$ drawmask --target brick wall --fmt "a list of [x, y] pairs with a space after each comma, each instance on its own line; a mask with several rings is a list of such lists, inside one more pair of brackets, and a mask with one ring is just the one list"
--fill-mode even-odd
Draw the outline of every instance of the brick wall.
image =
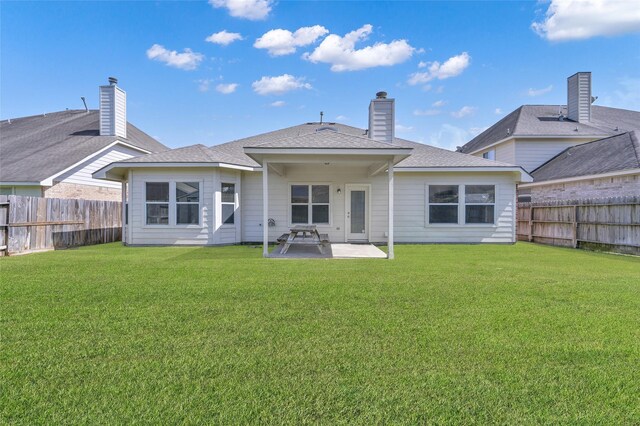
[[559, 200], [565, 200], [588, 199], [633, 196], [640, 196], [640, 174], [595, 179], [531, 187], [531, 202], [539, 202]]
[[51, 187], [43, 188], [43, 197], [48, 198], [81, 199], [111, 201], [121, 201], [121, 190], [119, 189], [109, 188], [97, 186], [76, 184], [63, 182], [56, 183]]

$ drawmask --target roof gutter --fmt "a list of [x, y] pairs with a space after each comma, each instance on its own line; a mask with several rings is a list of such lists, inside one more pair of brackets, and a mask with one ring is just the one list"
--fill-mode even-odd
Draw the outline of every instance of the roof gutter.
[[637, 174], [640, 174], [640, 168], [636, 168], [632, 169], [609, 172], [605, 173], [571, 177], [556, 179], [535, 182], [522, 184], [518, 187], [522, 188], [529, 188], [543, 186], [548, 185], [557, 184], [587, 180], [620, 176], [625, 176]]
[[490, 172], [504, 172], [517, 173], [520, 175], [519, 182], [533, 182], [533, 177], [521, 167], [517, 166], [493, 167], [469, 167], [462, 166], [458, 167], [398, 167], [393, 170], [398, 173], [407, 172], [446, 172], [467, 173]]

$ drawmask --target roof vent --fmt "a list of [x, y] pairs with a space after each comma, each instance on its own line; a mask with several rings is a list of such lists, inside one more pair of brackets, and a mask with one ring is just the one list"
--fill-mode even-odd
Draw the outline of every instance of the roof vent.
[[117, 78], [113, 77], [108, 77], [108, 81], [110, 85], [117, 85], [118, 81]]
[[316, 129], [316, 132], [326, 131], [330, 131], [337, 132], [337, 129], [333, 127], [329, 126], [324, 126]]
[[381, 91], [376, 93], [376, 99], [386, 99], [387, 97], [387, 92], [383, 91]]
[[510, 129], [511, 128], [507, 128], [507, 133], [506, 131], [507, 135], [510, 135], [511, 134]]

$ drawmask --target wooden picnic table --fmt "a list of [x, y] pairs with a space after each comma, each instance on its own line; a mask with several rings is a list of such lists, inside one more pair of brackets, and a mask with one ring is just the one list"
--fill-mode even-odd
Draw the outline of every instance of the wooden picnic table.
[[283, 234], [279, 240], [284, 241], [284, 246], [281, 252], [282, 254], [286, 254], [291, 245], [316, 245], [319, 249], [320, 253], [324, 254], [323, 249], [323, 245], [328, 242], [328, 234], [319, 234], [316, 225], [296, 225], [290, 229], [289, 235]]

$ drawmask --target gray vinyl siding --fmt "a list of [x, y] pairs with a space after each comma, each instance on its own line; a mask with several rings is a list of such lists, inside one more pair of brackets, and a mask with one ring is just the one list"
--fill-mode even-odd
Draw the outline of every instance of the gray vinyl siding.
[[104, 180], [93, 179], [91, 174], [111, 163], [142, 155], [141, 151], [131, 149], [124, 146], [115, 145], [92, 158], [66, 172], [53, 180], [57, 182], [62, 182], [86, 185], [98, 186], [111, 188], [120, 189], [122, 185], [118, 182], [112, 182]]

